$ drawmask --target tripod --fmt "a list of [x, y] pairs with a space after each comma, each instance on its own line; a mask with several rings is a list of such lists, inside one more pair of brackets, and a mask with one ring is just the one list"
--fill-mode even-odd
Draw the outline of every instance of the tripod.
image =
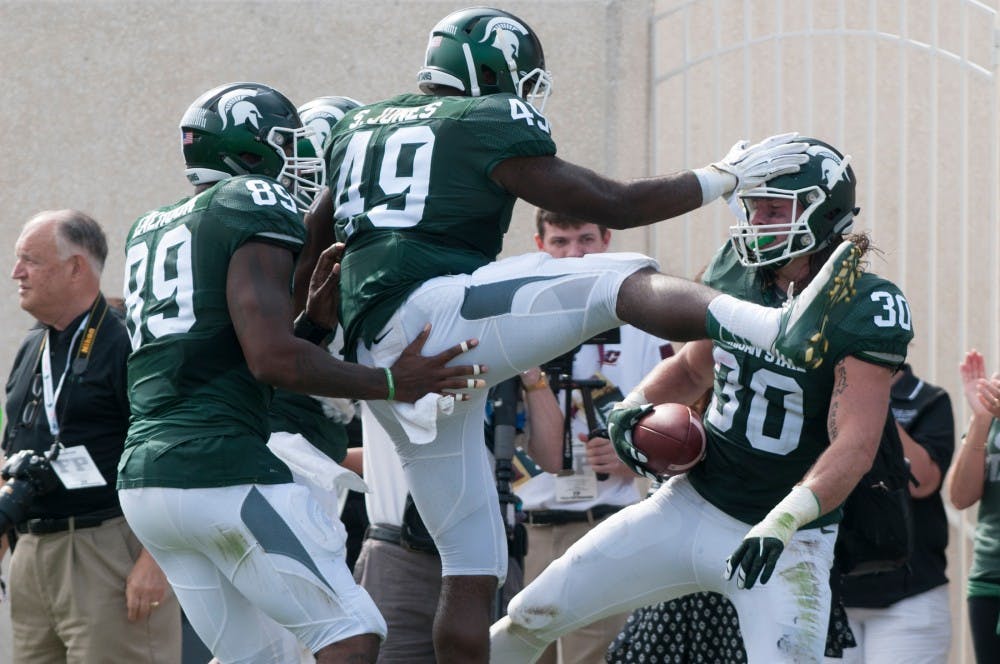
[[[556, 393], [561, 390], [564, 396], [563, 457], [562, 464], [563, 472], [571, 474], [573, 469], [572, 426], [573, 413], [572, 394], [573, 390], [579, 389], [582, 397], [583, 408], [588, 428], [588, 438], [607, 436], [607, 431], [599, 424], [592, 396], [592, 390], [606, 387], [606, 381], [595, 379], [575, 379], [567, 373], [557, 373], [553, 372], [550, 376], [549, 381]], [[596, 473], [597, 481], [603, 481], [609, 478], [607, 473]]]
[[[557, 393], [562, 389], [564, 396], [564, 407], [563, 473], [571, 473], [573, 468], [572, 431], [572, 390], [579, 389], [582, 396], [584, 414], [586, 418], [588, 429], [588, 438], [607, 437], [607, 431], [598, 421], [593, 398], [592, 390], [599, 390], [609, 387], [607, 381], [594, 379], [576, 379], [572, 377], [574, 360], [582, 345], [590, 345], [617, 344], [621, 342], [620, 328], [612, 328], [596, 335], [573, 349], [543, 364], [541, 368], [546, 372], [550, 384]], [[596, 473], [597, 481], [608, 480], [608, 473]]]
[[[507, 536], [509, 556], [523, 567], [523, 560], [527, 549], [526, 534], [522, 525], [517, 522], [516, 513], [516, 506], [519, 500], [512, 490], [512, 481], [514, 474], [512, 459], [515, 452], [515, 440], [517, 425], [517, 403], [520, 397], [520, 379], [516, 376], [496, 385], [492, 390], [491, 397], [493, 408], [493, 452], [495, 463], [495, 475], [501, 513]], [[505, 614], [503, 599], [503, 586], [499, 585], [496, 592], [493, 613], [494, 619], [498, 619]]]

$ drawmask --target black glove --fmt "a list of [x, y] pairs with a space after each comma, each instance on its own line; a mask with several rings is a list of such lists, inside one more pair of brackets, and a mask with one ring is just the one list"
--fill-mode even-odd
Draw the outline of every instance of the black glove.
[[784, 543], [776, 537], [760, 536], [753, 536], [749, 534], [727, 561], [726, 578], [730, 580], [738, 569], [737, 584], [740, 588], [751, 589], [759, 578], [762, 585], [767, 583], [773, 573], [779, 557], [783, 551]]
[[632, 430], [639, 419], [653, 410], [653, 404], [646, 404], [642, 406], [625, 406], [619, 404], [608, 414], [608, 434], [616, 453], [623, 463], [636, 473], [652, 480], [658, 480], [659, 476], [645, 465], [649, 458], [632, 445]]

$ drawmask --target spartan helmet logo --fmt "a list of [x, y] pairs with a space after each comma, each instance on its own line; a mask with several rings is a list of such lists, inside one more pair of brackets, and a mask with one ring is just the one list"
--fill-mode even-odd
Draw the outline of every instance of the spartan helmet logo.
[[249, 121], [254, 128], [260, 130], [259, 119], [263, 117], [261, 113], [253, 102], [247, 99], [256, 96], [256, 91], [249, 89], [235, 89], [224, 94], [219, 100], [217, 107], [222, 120], [222, 130], [227, 127], [230, 116], [232, 117], [234, 126], [239, 126]]
[[346, 111], [332, 106], [330, 106], [317, 114], [306, 122], [305, 126], [313, 131], [313, 143], [318, 147], [324, 145], [326, 141], [332, 133], [332, 127], [338, 123], [346, 115]]
[[828, 191], [832, 190], [840, 180], [850, 183], [850, 178], [847, 169], [846, 161], [842, 161], [837, 155], [828, 148], [821, 146], [812, 146], [807, 149], [807, 153], [813, 155], [818, 156], [822, 158], [820, 169], [822, 179], [822, 183]]
[[515, 69], [515, 59], [519, 51], [520, 39], [517, 33], [521, 35], [529, 35], [527, 28], [509, 17], [495, 17], [488, 22], [484, 31], [484, 37], [479, 43], [485, 42], [492, 37], [493, 41], [490, 45], [503, 53], [506, 61], [511, 65], [511, 69]]
[[313, 131], [311, 138], [318, 155], [321, 150], [321, 146], [325, 144], [331, 133], [331, 125], [339, 120], [334, 119], [331, 114], [330, 120], [325, 117], [317, 117], [307, 122], [305, 126]]
[[312, 143], [317, 155], [322, 155], [323, 147], [330, 136], [332, 132], [332, 127], [343, 118], [346, 113], [340, 109], [330, 108], [329, 111], [325, 111], [306, 122], [304, 126], [312, 132], [309, 139]]

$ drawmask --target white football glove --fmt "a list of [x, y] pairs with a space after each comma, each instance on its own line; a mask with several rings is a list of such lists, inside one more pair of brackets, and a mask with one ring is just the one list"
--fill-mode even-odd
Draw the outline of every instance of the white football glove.
[[808, 162], [808, 155], [804, 154], [809, 144], [802, 142], [793, 142], [798, 136], [797, 131], [769, 137], [753, 145], [746, 140], [741, 140], [734, 144], [727, 154], [721, 161], [713, 163], [711, 167], [735, 177], [736, 181], [735, 187], [724, 194], [727, 198], [737, 191], [758, 187], [769, 179], [782, 175], [798, 172], [802, 164]]

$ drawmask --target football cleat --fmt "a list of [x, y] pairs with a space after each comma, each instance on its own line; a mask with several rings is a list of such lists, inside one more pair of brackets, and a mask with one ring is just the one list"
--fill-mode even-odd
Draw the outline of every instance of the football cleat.
[[799, 294], [787, 301], [781, 316], [778, 333], [773, 349], [796, 364], [812, 369], [820, 367], [829, 345], [825, 330], [832, 311], [840, 304], [849, 302], [856, 293], [856, 282], [861, 273], [860, 261], [862, 253], [855, 244], [845, 240], [835, 250], [807, 287]]

